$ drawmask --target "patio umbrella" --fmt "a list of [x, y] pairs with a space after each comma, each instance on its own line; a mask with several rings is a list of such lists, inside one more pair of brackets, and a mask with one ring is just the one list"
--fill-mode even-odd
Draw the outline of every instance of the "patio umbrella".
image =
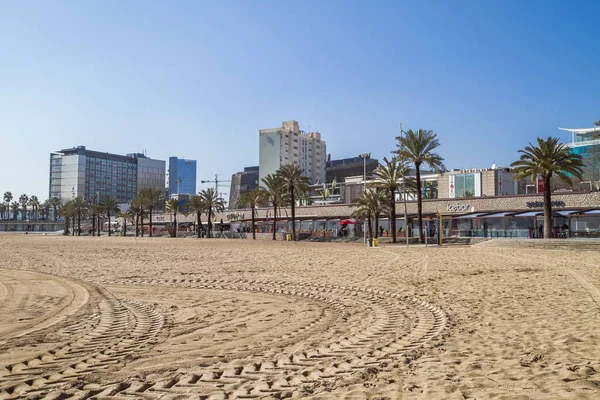
[[345, 220], [340, 221], [340, 225], [354, 224], [357, 222], [347, 219]]

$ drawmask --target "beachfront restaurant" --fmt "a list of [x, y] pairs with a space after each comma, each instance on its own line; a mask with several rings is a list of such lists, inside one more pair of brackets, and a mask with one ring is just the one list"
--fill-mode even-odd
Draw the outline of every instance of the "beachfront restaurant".
[[[466, 238], [542, 238], [544, 219], [543, 210], [519, 211], [473, 212], [461, 214], [441, 214], [441, 222], [443, 237]], [[553, 210], [553, 238], [600, 237], [600, 209], [575, 209], [571, 210]], [[296, 231], [303, 236], [319, 236], [336, 237], [341, 236], [360, 237], [364, 235], [364, 225], [346, 216], [331, 217], [303, 216], [296, 218]], [[423, 213], [423, 232], [433, 241], [436, 236], [440, 220], [437, 214]], [[382, 237], [391, 237], [391, 225], [388, 217], [381, 217], [377, 226], [374, 218], [371, 223], [373, 234]], [[273, 218], [256, 218], [256, 233], [273, 233]], [[291, 220], [286, 215], [277, 218], [276, 233], [286, 233], [291, 231]], [[417, 237], [419, 230], [417, 215], [411, 213], [408, 217], [408, 237]], [[231, 221], [232, 231], [251, 232], [251, 220]], [[396, 221], [397, 237], [405, 237], [407, 231], [403, 214]]]

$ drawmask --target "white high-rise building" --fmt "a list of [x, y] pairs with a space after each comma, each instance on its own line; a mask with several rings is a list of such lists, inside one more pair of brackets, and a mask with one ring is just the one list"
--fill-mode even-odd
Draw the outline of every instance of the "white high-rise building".
[[298, 121], [291, 121], [282, 122], [282, 127], [259, 130], [260, 141], [259, 156], [259, 185], [262, 185], [262, 180], [266, 175], [275, 173], [282, 165], [299, 165], [309, 179], [311, 184], [325, 183], [326, 142], [322, 141], [320, 132], [305, 133], [299, 129]]

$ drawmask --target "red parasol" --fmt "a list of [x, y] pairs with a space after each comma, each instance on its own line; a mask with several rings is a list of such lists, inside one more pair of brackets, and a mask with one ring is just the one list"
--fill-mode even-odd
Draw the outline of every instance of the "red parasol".
[[340, 225], [354, 224], [357, 222], [347, 219], [345, 220], [340, 221]]

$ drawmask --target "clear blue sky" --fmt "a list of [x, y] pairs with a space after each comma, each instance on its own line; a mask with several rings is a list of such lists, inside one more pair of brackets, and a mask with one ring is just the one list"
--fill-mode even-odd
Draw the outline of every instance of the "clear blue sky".
[[237, 171], [258, 163], [258, 129], [279, 126], [282, 121], [296, 119], [303, 130], [320, 130], [333, 158], [351, 157], [366, 151], [381, 159], [394, 149], [399, 127], [433, 129], [443, 145], [438, 149], [448, 168], [488, 167], [494, 162], [505, 166], [517, 157], [516, 151], [538, 136], [556, 136], [569, 140], [557, 127], [590, 127], [600, 116], [600, 1], [591, 1], [317, 1], [256, 1], [175, 1], [163, 2], [69, 1], [0, 1], [0, 193], [10, 189], [17, 198], [22, 192], [47, 199], [49, 152], [82, 144], [91, 149], [124, 154], [145, 149], [150, 157], [164, 159], [175, 156], [198, 159], [198, 180], [220, 174], [224, 180]]

